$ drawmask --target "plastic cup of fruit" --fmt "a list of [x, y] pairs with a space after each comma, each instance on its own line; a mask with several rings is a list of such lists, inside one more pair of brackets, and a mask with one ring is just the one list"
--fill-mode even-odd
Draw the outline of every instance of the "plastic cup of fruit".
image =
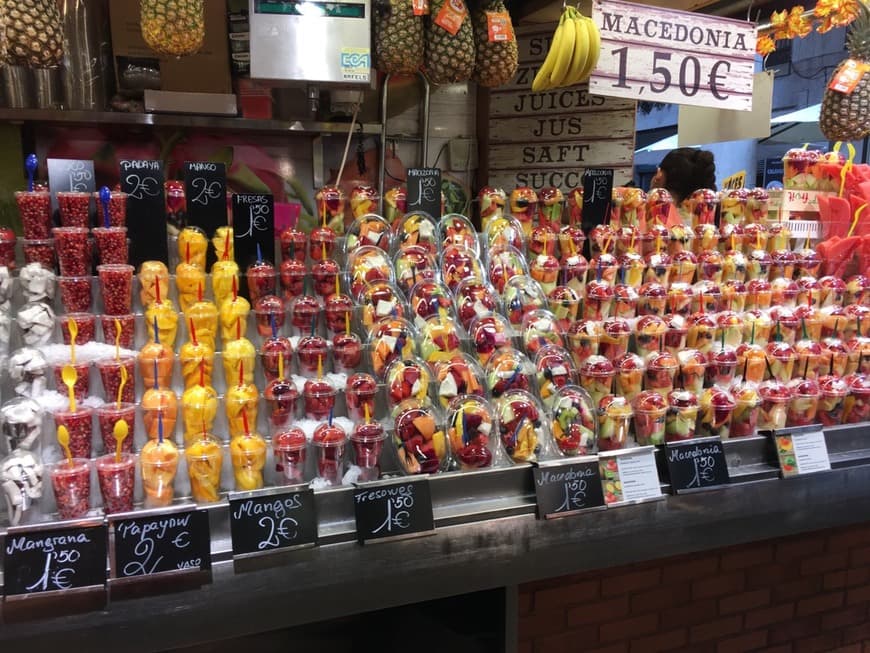
[[131, 313], [132, 301], [132, 283], [134, 268], [129, 265], [99, 265], [97, 269], [100, 282], [105, 314], [116, 316], [127, 315]]
[[762, 430], [773, 430], [786, 428], [788, 407], [791, 400], [791, 391], [786, 384], [776, 380], [769, 380], [760, 384], [758, 391], [761, 399], [758, 423], [758, 428]]
[[248, 266], [246, 273], [246, 277], [251, 305], [256, 303], [258, 299], [267, 295], [275, 295], [277, 291], [277, 286], [278, 274], [274, 267], [270, 262], [264, 261], [259, 261]]
[[679, 315], [672, 315], [667, 318], [667, 330], [665, 333], [663, 341], [665, 350], [675, 356], [686, 348], [686, 343], [688, 328], [685, 319]]
[[588, 357], [599, 354], [599, 343], [602, 330], [600, 324], [596, 321], [580, 320], [573, 323], [569, 328], [566, 335], [568, 347], [575, 364], [579, 368]]
[[325, 303], [324, 316], [327, 329], [329, 333], [334, 335], [345, 331], [346, 325], [346, 320], [348, 317], [352, 320], [354, 307], [352, 299], [348, 296], [343, 294], [334, 294], [326, 298]]
[[34, 263], [39, 263], [49, 269], [54, 270], [56, 266], [56, 256], [54, 246], [54, 241], [51, 239], [35, 239], [33, 240], [22, 240], [22, 248], [25, 264]]
[[[120, 191], [111, 191], [108, 206], [109, 227], [126, 227], [127, 193]], [[97, 210], [97, 222], [100, 226], [105, 224], [105, 217], [99, 192], [95, 192], [93, 195]]]
[[278, 485], [293, 485], [305, 483], [305, 467], [308, 442], [304, 432], [298, 427], [291, 427], [273, 436], [272, 441], [273, 454], [275, 463], [276, 481]]
[[61, 331], [63, 344], [69, 345], [71, 340], [71, 336], [69, 328], [69, 322], [74, 321], [78, 328], [75, 345], [82, 345], [95, 340], [96, 318], [92, 313], [69, 313], [56, 318]]
[[115, 360], [114, 358], [100, 359], [95, 364], [100, 375], [104, 391], [104, 399], [110, 403], [116, 402], [121, 381], [121, 369], [126, 367], [127, 375], [127, 381], [122, 392], [121, 401], [135, 403], [135, 371], [136, 357], [130, 356]]
[[787, 383], [792, 378], [794, 366], [797, 356], [793, 347], [787, 343], [774, 341], [767, 344], [766, 350], [769, 366], [769, 376], [783, 383]]
[[692, 439], [695, 435], [697, 415], [699, 410], [697, 395], [690, 391], [681, 389], [670, 391], [667, 397], [668, 407], [665, 428], [667, 442]]
[[672, 282], [668, 289], [667, 300], [668, 312], [675, 315], [680, 315], [687, 318], [692, 313], [692, 290], [690, 285], [685, 283]]
[[603, 320], [611, 315], [615, 292], [612, 285], [602, 281], [593, 280], [587, 283], [587, 292], [583, 308], [583, 315], [584, 319], [595, 320]]
[[638, 316], [651, 315], [663, 316], [667, 308], [667, 290], [665, 286], [656, 281], [649, 281], [640, 288], [637, 309]]
[[280, 266], [280, 276], [284, 299], [290, 301], [304, 294], [304, 289], [305, 279], [307, 275], [307, 269], [304, 262], [296, 259], [291, 258], [283, 261]]
[[257, 432], [238, 436], [231, 439], [230, 452], [236, 491], [249, 491], [262, 488], [264, 484], [263, 472], [266, 461], [267, 443]]
[[581, 385], [590, 395], [595, 403], [599, 402], [601, 398], [611, 392], [612, 382], [616, 372], [612, 362], [601, 355], [588, 358], [579, 369], [579, 376]]
[[300, 374], [313, 374], [317, 372], [318, 368], [318, 361], [322, 361], [323, 366], [325, 369], [328, 358], [328, 345], [326, 340], [319, 336], [306, 336], [300, 339], [297, 348], [297, 360]]
[[92, 230], [96, 244], [100, 262], [103, 264], [127, 264], [129, 260], [127, 233], [126, 227], [99, 227]]
[[[77, 401], [81, 401], [88, 397], [90, 390], [90, 362], [78, 362], [72, 365], [76, 373], [76, 380], [74, 386], [74, 394]], [[62, 371], [65, 366], [70, 365], [69, 361], [62, 363], [57, 363], [53, 365], [53, 371], [56, 391], [64, 395], [68, 394], [67, 388], [62, 378]]]
[[361, 364], [363, 347], [360, 338], [354, 333], [337, 333], [333, 339], [333, 368], [335, 372], [342, 372], [346, 373], [356, 371]]
[[806, 426], [817, 422], [816, 416], [821, 392], [819, 384], [814, 379], [794, 379], [789, 384], [792, 394], [787, 411], [786, 426]]
[[728, 388], [733, 383], [738, 361], [736, 350], [732, 347], [727, 345], [723, 348], [720, 348], [710, 354], [708, 358], [708, 365], [706, 371], [706, 383], [710, 386], [718, 386], [724, 388]]
[[676, 358], [669, 352], [660, 352], [651, 355], [647, 358], [646, 369], [644, 376], [645, 389], [659, 393], [663, 398], [667, 399], [668, 394], [674, 389], [674, 380], [678, 370], [679, 364]]
[[703, 436], [717, 436], [723, 439], [729, 439], [731, 421], [736, 402], [728, 390], [718, 387], [713, 387], [705, 389], [700, 398], [700, 407], [696, 429], [697, 434]]
[[438, 472], [447, 459], [447, 445], [444, 433], [437, 427], [434, 413], [431, 408], [425, 407], [415, 400], [409, 400], [402, 403], [396, 410], [393, 441], [395, 445], [402, 470], [407, 474], [426, 474]]
[[701, 189], [692, 193], [686, 201], [686, 207], [692, 218], [692, 224], [693, 228], [701, 224], [714, 224], [719, 200], [716, 192], [708, 189]]
[[317, 227], [311, 231], [309, 239], [309, 255], [312, 261], [320, 261], [323, 257], [324, 244], [325, 250], [326, 258], [331, 258], [333, 254], [337, 237], [335, 231], [327, 227]]
[[96, 412], [99, 429], [104, 451], [114, 453], [116, 446], [116, 440], [114, 434], [114, 430], [117, 423], [122, 420], [126, 421], [129, 430], [128, 435], [122, 442], [122, 452], [133, 452], [136, 412], [136, 404], [132, 402], [122, 402], [119, 407], [115, 401], [111, 401], [97, 408]]
[[144, 504], [147, 508], [168, 506], [172, 501], [174, 496], [174, 485], [178, 464], [178, 452], [175, 446], [169, 441], [159, 442], [154, 440], [145, 445], [139, 455], [142, 481], [145, 498]]
[[282, 257], [282, 261], [294, 259], [304, 264], [306, 257], [306, 251], [307, 237], [305, 233], [293, 227], [288, 227], [283, 230], [279, 237]]
[[645, 357], [651, 354], [659, 352], [665, 336], [668, 330], [667, 324], [661, 317], [655, 316], [644, 316], [639, 318], [636, 324], [635, 343], [635, 350], [638, 355]]
[[322, 423], [315, 429], [312, 442], [316, 457], [318, 476], [327, 480], [334, 485], [340, 485], [344, 470], [344, 455], [348, 439], [345, 430], [336, 424]]
[[269, 421], [273, 432], [279, 432], [287, 429], [296, 416], [299, 393], [293, 380], [283, 379], [275, 379], [269, 382], [264, 392], [264, 397], [269, 407]]
[[90, 213], [91, 194], [86, 192], [66, 191], [61, 191], [56, 193], [59, 211], [61, 226], [66, 227], [88, 228], [91, 226]]
[[60, 273], [63, 276], [85, 276], [89, 274], [91, 269], [91, 248], [88, 229], [76, 227], [59, 227], [53, 229], [52, 233], [56, 249]]
[[705, 372], [707, 363], [706, 356], [698, 350], [688, 349], [679, 353], [677, 357], [679, 364], [678, 373], [680, 377], [680, 387], [693, 392], [699, 397], [703, 389], [705, 378]]
[[52, 220], [51, 218], [50, 193], [46, 191], [18, 191], [14, 193], [23, 227], [23, 234], [25, 239], [32, 240], [46, 239], [50, 237]]
[[253, 308], [258, 335], [264, 338], [269, 338], [272, 333], [272, 326], [273, 320], [276, 329], [279, 333], [284, 325], [286, 315], [284, 303], [282, 299], [275, 295], [265, 295], [258, 298]]
[[327, 297], [335, 292], [336, 279], [340, 273], [340, 269], [338, 263], [331, 259], [327, 259], [318, 262], [313, 265], [311, 274], [315, 293], [322, 297]]
[[851, 375], [849, 382], [849, 397], [844, 401], [843, 420], [843, 424], [852, 424], [870, 421], [870, 377], [862, 374]]
[[643, 383], [644, 373], [646, 366], [643, 359], [636, 354], [628, 353], [623, 356], [615, 362], [616, 372], [616, 393], [624, 397], [630, 402], [643, 390]]
[[121, 335], [119, 345], [123, 348], [131, 349], [134, 345], [135, 331], [135, 315], [131, 314], [125, 315], [101, 315], [100, 319], [102, 335], [102, 340], [104, 343], [114, 345], [116, 337], [116, 332], [115, 319], [121, 324]]
[[121, 453], [120, 459], [116, 459], [115, 450], [96, 459], [95, 464], [105, 514], [111, 514], [131, 511], [133, 507], [136, 457], [130, 452]]
[[74, 457], [72, 461], [64, 460], [49, 466], [49, 473], [60, 518], [64, 520], [81, 518], [87, 514], [90, 508], [90, 460], [83, 457]]
[[364, 373], [357, 373], [349, 377], [346, 384], [345, 392], [348, 416], [351, 420], [360, 421], [365, 419], [366, 405], [370, 417], [375, 417], [375, 398], [378, 391], [377, 382], [371, 375]]
[[849, 386], [844, 380], [836, 376], [829, 375], [819, 378], [820, 395], [817, 416], [820, 423], [824, 426], [833, 426], [842, 423], [844, 403], [849, 393]]
[[322, 309], [317, 299], [312, 296], [302, 296], [295, 299], [291, 307], [291, 325], [296, 336], [304, 336], [311, 332], [313, 323], [315, 330]]
[[621, 318], [609, 318], [603, 322], [603, 331], [599, 340], [599, 355], [604, 357], [612, 361], [616, 360], [625, 354], [628, 350], [629, 341], [631, 336], [631, 328], [628, 322]]
[[188, 445], [185, 450], [185, 456], [192, 498], [199, 503], [212, 503], [220, 500], [220, 485], [223, 457], [223, 453], [220, 442], [212, 436], [204, 435]]
[[665, 440], [665, 429], [668, 407], [666, 399], [656, 391], [643, 391], [635, 399], [633, 403], [635, 434], [638, 445], [642, 446], [663, 444]]
[[377, 480], [380, 475], [379, 459], [382, 451], [386, 433], [382, 425], [376, 422], [357, 423], [350, 437], [350, 441], [354, 462], [361, 470], [359, 481], [370, 481]]
[[684, 283], [691, 284], [694, 280], [695, 274], [697, 267], [697, 258], [692, 252], [684, 251], [673, 257], [670, 273], [670, 283]]
[[745, 382], [732, 387], [732, 394], [735, 398], [735, 404], [730, 427], [730, 438], [754, 436], [756, 430], [759, 410], [759, 397], [753, 384]]
[[305, 417], [309, 419], [321, 420], [329, 417], [330, 413], [334, 411], [335, 403], [338, 392], [332, 383], [325, 379], [308, 379], [305, 383], [302, 393]]
[[268, 338], [263, 344], [260, 350], [260, 362], [267, 382], [270, 382], [278, 377], [280, 359], [283, 358], [283, 368], [285, 376], [290, 375], [293, 351], [292, 345], [289, 339], [280, 336], [275, 338]]

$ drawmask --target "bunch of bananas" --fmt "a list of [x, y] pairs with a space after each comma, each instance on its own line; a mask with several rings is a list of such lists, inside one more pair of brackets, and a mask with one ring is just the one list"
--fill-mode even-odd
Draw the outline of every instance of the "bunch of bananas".
[[600, 52], [600, 34], [597, 26], [592, 19], [582, 14], [574, 7], [568, 6], [563, 12], [551, 42], [549, 51], [532, 84], [532, 91], [537, 92], [562, 87], [571, 86], [587, 80], [597, 64]]

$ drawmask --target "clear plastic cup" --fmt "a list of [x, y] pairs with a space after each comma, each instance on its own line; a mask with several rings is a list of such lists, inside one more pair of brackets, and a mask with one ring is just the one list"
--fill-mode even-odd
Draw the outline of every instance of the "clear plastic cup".
[[145, 498], [145, 506], [149, 508], [168, 506], [174, 498], [174, 486], [179, 457], [177, 449], [171, 442], [165, 440], [161, 443], [155, 440], [147, 442], [140, 454], [140, 462], [142, 481]]
[[634, 422], [636, 439], [639, 446], [664, 444], [666, 433], [666, 419], [668, 408], [666, 400], [658, 393], [654, 391], [644, 391], [637, 396], [634, 402]]
[[299, 427], [293, 427], [287, 430], [277, 434], [272, 438], [273, 452], [275, 463], [275, 469], [277, 474], [276, 483], [280, 485], [290, 485], [301, 484], [305, 482], [305, 468], [307, 448], [307, 439], [304, 432]]
[[363, 347], [360, 338], [354, 333], [337, 333], [333, 339], [333, 367], [334, 371], [339, 373], [343, 372], [347, 373], [356, 371], [360, 365], [362, 358], [362, 353]]
[[732, 418], [730, 428], [730, 438], [747, 437], [754, 435], [756, 430], [759, 410], [759, 401], [757, 393], [753, 390], [752, 392], [742, 396], [739, 389], [735, 389], [733, 393], [735, 397], [735, 407], [732, 413]]
[[344, 430], [336, 424], [330, 425], [322, 422], [315, 430], [313, 440], [316, 456], [318, 476], [327, 480], [334, 485], [340, 485], [344, 470], [344, 455], [347, 443], [347, 436]]
[[52, 230], [57, 256], [61, 276], [87, 276], [91, 271], [91, 248], [88, 229], [79, 227], [59, 227]]
[[76, 519], [87, 515], [90, 508], [90, 459], [74, 457], [71, 462], [66, 460], [49, 465], [49, 473], [60, 519]]
[[319, 420], [326, 419], [334, 409], [337, 391], [333, 384], [324, 379], [308, 379], [304, 385], [303, 396], [304, 411], [307, 419], [312, 419]]
[[[76, 380], [73, 389], [74, 395], [77, 401], [81, 401], [90, 395], [90, 362], [78, 362], [72, 366], [76, 373]], [[67, 362], [53, 365], [53, 373], [57, 392], [65, 396], [68, 394], [68, 389], [63, 380], [62, 375], [63, 368], [71, 363]]]
[[86, 313], [91, 310], [92, 296], [92, 286], [91, 277], [59, 277], [57, 281], [60, 291], [61, 303], [67, 313]]
[[811, 379], [796, 379], [790, 385], [793, 392], [788, 407], [786, 421], [786, 426], [805, 426], [817, 423], [817, 413], [821, 391], [818, 383]]
[[90, 212], [91, 194], [85, 192], [69, 191], [61, 191], [56, 193], [60, 218], [60, 222], [63, 227], [88, 228], [91, 226]]
[[118, 391], [121, 381], [121, 369], [126, 367], [127, 379], [122, 393], [121, 402], [135, 403], [135, 377], [136, 357], [128, 356], [118, 360], [111, 358], [98, 360], [95, 364], [100, 375], [104, 391], [104, 399], [111, 404], [118, 400]]
[[130, 349], [134, 347], [135, 329], [135, 315], [131, 314], [125, 315], [100, 315], [101, 328], [103, 336], [102, 340], [104, 343], [114, 345], [117, 335], [116, 319], [120, 325], [121, 333], [119, 344], [122, 348]]
[[284, 378], [271, 380], [267, 385], [264, 394], [269, 410], [269, 420], [271, 429], [275, 432], [281, 432], [289, 428], [297, 413], [297, 406], [299, 394], [294, 381]]
[[273, 321], [276, 332], [280, 334], [284, 325], [286, 317], [286, 312], [283, 300], [279, 297], [274, 295], [267, 295], [259, 298], [256, 302], [253, 309], [258, 335], [263, 338], [268, 338], [272, 335], [273, 329]]
[[370, 481], [377, 480], [380, 475], [379, 459], [382, 451], [386, 433], [382, 425], [376, 422], [369, 423], [357, 423], [350, 437], [351, 447], [355, 464], [361, 469], [359, 481]]
[[96, 317], [90, 313], [70, 313], [56, 317], [60, 327], [63, 344], [70, 345], [71, 339], [71, 334], [69, 328], [69, 323], [71, 319], [77, 325], [76, 345], [83, 345], [89, 342], [95, 341], [96, 321]]
[[759, 394], [761, 398], [758, 428], [762, 430], [773, 430], [785, 428], [787, 421], [787, 412], [791, 397], [791, 392], [785, 384], [774, 379], [761, 384], [759, 388]]
[[159, 439], [162, 424], [162, 431], [164, 439], [172, 439], [175, 432], [178, 408], [177, 403], [177, 397], [171, 389], [158, 389], [150, 388], [142, 395], [141, 407], [143, 424], [148, 438], [154, 440]]
[[131, 453], [122, 453], [118, 461], [114, 453], [109, 453], [96, 459], [97, 476], [103, 501], [103, 509], [106, 514], [110, 514], [131, 511], [133, 507], [135, 476], [135, 467], [136, 457]]
[[833, 426], [841, 423], [842, 421], [844, 402], [849, 393], [849, 388], [847, 383], [839, 377], [833, 376], [826, 376], [819, 379], [819, 383], [821, 391], [817, 414], [820, 423], [824, 426]]
[[696, 434], [703, 437], [716, 436], [727, 440], [730, 436], [730, 425], [736, 403], [730, 392], [723, 388], [713, 387], [705, 390], [700, 399], [700, 407], [696, 429]]
[[100, 262], [103, 264], [129, 264], [129, 256], [127, 236], [127, 231], [126, 227], [111, 227], [109, 228], [99, 227], [92, 230], [96, 244]]
[[668, 394], [668, 410], [665, 427], [666, 435], [666, 441], [670, 442], [692, 439], [695, 435], [697, 415], [699, 410], [697, 395], [688, 390], [674, 390]]
[[7, 229], [5, 229], [0, 232], [0, 265], [5, 266], [10, 270], [14, 270], [16, 266], [15, 254], [16, 250], [16, 238], [15, 233]]
[[50, 237], [52, 220], [51, 218], [50, 193], [46, 191], [18, 191], [14, 193], [23, 227], [24, 238], [30, 240], [46, 239]]
[[870, 421], [870, 378], [864, 375], [854, 375], [849, 385], [850, 395], [844, 403], [843, 420], [843, 424], [852, 424]]
[[348, 416], [351, 420], [358, 421], [364, 420], [367, 406], [369, 416], [373, 418], [375, 414], [375, 399], [378, 392], [377, 381], [367, 373], [357, 373], [348, 378], [345, 389], [345, 394]]
[[220, 442], [212, 436], [206, 436], [200, 438], [188, 445], [185, 451], [185, 455], [192, 496], [197, 503], [214, 503], [220, 499], [220, 483], [223, 457], [223, 453]]
[[22, 250], [25, 264], [35, 263], [39, 263], [49, 269], [54, 270], [57, 264], [56, 255], [54, 247], [54, 240], [50, 239], [33, 239], [31, 240], [22, 240]]
[[134, 268], [129, 265], [99, 265], [97, 269], [100, 282], [105, 314], [116, 316], [127, 315], [131, 313], [132, 301], [132, 283]]
[[[119, 191], [111, 191], [108, 207], [109, 227], [126, 227], [127, 197], [127, 193]], [[99, 191], [94, 194], [94, 199], [97, 209], [97, 223], [100, 225], [105, 225], [105, 217], [101, 200], [100, 202]]]
[[263, 470], [265, 466], [267, 446], [265, 440], [257, 433], [249, 435], [244, 435], [233, 438], [230, 445], [231, 460], [234, 473], [236, 491], [249, 491], [262, 488], [264, 484], [263, 475]]
[[116, 449], [116, 439], [114, 433], [115, 426], [122, 418], [128, 425], [128, 434], [122, 442], [122, 451], [132, 453], [135, 438], [136, 412], [136, 404], [131, 402], [122, 402], [120, 407], [113, 401], [96, 408], [96, 412], [100, 434], [103, 444], [103, 450], [107, 453], [113, 453]]

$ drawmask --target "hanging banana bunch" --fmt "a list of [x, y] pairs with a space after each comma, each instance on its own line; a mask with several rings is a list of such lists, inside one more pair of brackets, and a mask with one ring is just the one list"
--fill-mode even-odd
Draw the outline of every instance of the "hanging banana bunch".
[[532, 91], [537, 92], [574, 85], [586, 81], [596, 67], [600, 51], [600, 32], [592, 19], [582, 14], [574, 7], [568, 5], [562, 13], [559, 23], [554, 33], [548, 53], [532, 84]]

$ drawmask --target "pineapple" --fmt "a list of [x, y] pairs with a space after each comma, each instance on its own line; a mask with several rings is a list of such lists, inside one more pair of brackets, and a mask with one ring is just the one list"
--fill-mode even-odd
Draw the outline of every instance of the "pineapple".
[[[849, 95], [826, 88], [820, 114], [820, 127], [825, 137], [832, 141], [847, 141], [860, 139], [870, 135], [870, 72], [865, 72], [855, 88]], [[870, 0], [859, 0], [860, 11], [856, 20], [852, 23], [847, 41], [847, 47], [850, 58], [870, 66]], [[836, 78], [846, 61], [840, 63], [834, 74]]]
[[375, 49], [378, 70], [387, 74], [413, 74], [422, 68], [424, 60], [424, 37], [423, 16], [414, 16], [412, 0], [389, 0], [375, 9]]
[[457, 4], [457, 0], [431, 0], [430, 5], [431, 14], [426, 34], [426, 61], [425, 70], [428, 78], [432, 83], [440, 84], [464, 82], [470, 79], [474, 69], [475, 54], [472, 23], [467, 16], [463, 21], [458, 32], [453, 35], [434, 21], [446, 3]]
[[202, 47], [205, 35], [204, 0], [140, 0], [141, 32], [146, 44], [157, 53], [179, 57], [194, 54]]
[[497, 87], [507, 83], [512, 79], [516, 72], [518, 64], [518, 46], [514, 36], [508, 41], [489, 42], [487, 14], [491, 12], [509, 14], [502, 0], [491, 0], [483, 3], [480, 9], [474, 12], [472, 19], [475, 37], [476, 57], [474, 80], [483, 87]]
[[0, 0], [0, 25], [5, 24], [5, 37], [7, 52], [7, 59], [10, 64], [46, 68], [58, 66], [63, 58], [63, 29], [56, 0]]

